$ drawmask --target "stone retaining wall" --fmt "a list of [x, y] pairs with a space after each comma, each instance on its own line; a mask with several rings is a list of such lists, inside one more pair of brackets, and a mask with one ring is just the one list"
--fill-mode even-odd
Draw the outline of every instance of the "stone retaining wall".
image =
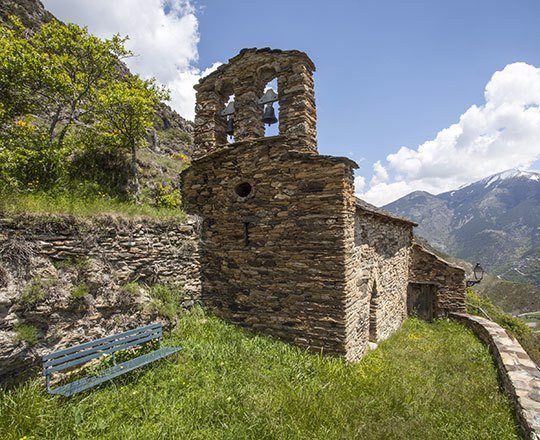
[[524, 432], [527, 439], [540, 440], [540, 370], [517, 341], [508, 335], [504, 329], [494, 322], [484, 318], [463, 313], [450, 313], [451, 317], [463, 323], [472, 329], [478, 337], [490, 347], [495, 360], [503, 387], [513, 403], [517, 418]]
[[85, 220], [67, 216], [26, 215], [0, 219], [0, 379], [17, 374], [38, 363], [41, 356], [46, 352], [143, 325], [159, 319], [168, 325], [168, 320], [160, 313], [159, 298], [155, 298], [153, 286], [160, 285], [178, 292], [177, 303], [187, 307], [200, 298], [199, 247], [199, 233], [196, 219], [162, 221], [146, 219], [128, 219], [106, 216]]

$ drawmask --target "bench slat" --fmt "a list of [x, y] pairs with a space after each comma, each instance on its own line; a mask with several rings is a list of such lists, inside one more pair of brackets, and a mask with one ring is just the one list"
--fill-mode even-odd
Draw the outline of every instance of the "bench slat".
[[147, 326], [138, 328], [114, 335], [103, 338], [74, 346], [43, 356], [43, 361], [45, 361], [79, 351], [84, 349], [103, 344], [103, 343], [134, 334], [156, 329], [162, 329], [162, 323], [155, 323]]
[[149, 336], [145, 336], [137, 340], [137, 344], [130, 342], [124, 344], [116, 345], [110, 348], [103, 350], [98, 351], [83, 357], [70, 361], [65, 362], [59, 365], [48, 367], [44, 369], [45, 375], [51, 374], [51, 373], [64, 370], [80, 364], [85, 363], [89, 361], [117, 351], [135, 345], [139, 345], [157, 338], [154, 334]]
[[[152, 339], [159, 339], [162, 335], [162, 328], [129, 335], [121, 339], [114, 340], [100, 345], [84, 349], [84, 350], [47, 360], [43, 364], [44, 369], [46, 370], [53, 366], [65, 364], [69, 361], [74, 361], [77, 359], [83, 359], [92, 354], [97, 353], [103, 353], [106, 349], [117, 347], [112, 351], [117, 351], [123, 348], [129, 348], [128, 344], [135, 345], [139, 345], [142, 338], [154, 337]], [[122, 348], [117, 348], [121, 346]]]
[[62, 395], [68, 397], [126, 373], [181, 350], [183, 348], [177, 347], [163, 347], [163, 348], [127, 361], [112, 367], [104, 371], [101, 375], [86, 377], [49, 391], [53, 394]]

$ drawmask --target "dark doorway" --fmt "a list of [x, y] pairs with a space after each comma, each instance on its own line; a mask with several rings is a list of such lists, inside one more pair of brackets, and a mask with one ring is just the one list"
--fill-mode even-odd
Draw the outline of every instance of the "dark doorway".
[[375, 282], [372, 289], [370, 299], [369, 322], [369, 335], [368, 339], [372, 342], [377, 342], [377, 319], [378, 297], [377, 288]]
[[432, 321], [433, 317], [435, 297], [436, 285], [425, 283], [426, 284], [416, 283], [410, 283], [408, 287], [407, 307], [408, 315], [417, 317], [428, 321]]

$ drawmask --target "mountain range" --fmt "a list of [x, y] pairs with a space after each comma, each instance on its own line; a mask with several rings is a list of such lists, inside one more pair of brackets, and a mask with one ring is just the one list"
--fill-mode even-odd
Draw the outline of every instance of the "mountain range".
[[436, 195], [423, 191], [415, 191], [385, 206], [386, 211], [414, 220], [418, 223], [417, 234], [426, 239], [435, 247], [446, 253], [474, 263], [479, 262], [489, 272], [503, 279], [528, 283], [540, 287], [540, 173], [512, 169], [493, 175], [455, 190]]

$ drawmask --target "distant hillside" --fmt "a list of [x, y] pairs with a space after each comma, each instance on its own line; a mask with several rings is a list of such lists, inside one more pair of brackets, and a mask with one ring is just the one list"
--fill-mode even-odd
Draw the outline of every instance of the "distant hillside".
[[[165, 103], [157, 104], [153, 130], [149, 131], [147, 141], [149, 148], [141, 150], [138, 159], [141, 175], [141, 181], [143, 192], [153, 192], [157, 186], [162, 185], [176, 187], [178, 173], [185, 164], [184, 158], [190, 158], [193, 154], [193, 123], [183, 118]], [[13, 15], [18, 17], [30, 33], [38, 30], [41, 25], [56, 18], [47, 11], [39, 0], [0, 0], [0, 25], [9, 25], [9, 16]], [[119, 69], [124, 75], [131, 75], [130, 71], [124, 64], [119, 62]]]
[[[535, 312], [540, 310], [540, 288], [530, 284], [505, 280], [488, 272], [484, 276], [482, 282], [472, 287], [473, 290], [483, 296], [487, 297], [497, 306], [501, 308], [508, 313], [515, 315], [528, 312]], [[472, 272], [474, 264], [448, 254], [433, 246], [424, 238], [416, 236], [414, 240], [429, 250], [449, 262], [465, 269], [467, 273], [467, 278], [472, 280]]]
[[428, 240], [431, 244], [445, 252], [471, 262], [481, 262], [487, 271], [508, 280], [533, 284], [540, 288], [540, 173], [509, 170], [486, 178], [456, 190], [436, 195], [420, 191], [414, 192], [384, 207], [388, 211], [415, 221], [419, 224], [417, 233]]

